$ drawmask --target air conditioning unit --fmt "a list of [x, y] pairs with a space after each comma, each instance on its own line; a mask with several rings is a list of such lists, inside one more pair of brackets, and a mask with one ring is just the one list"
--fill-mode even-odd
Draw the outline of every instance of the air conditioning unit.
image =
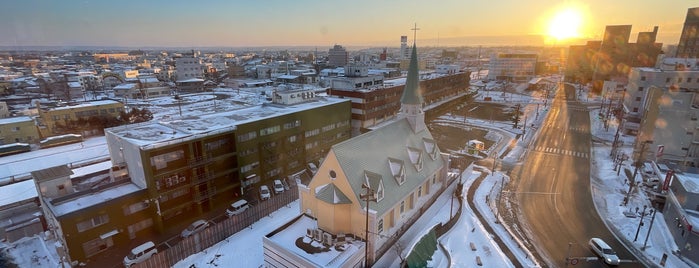
[[345, 244], [346, 242], [345, 234], [343, 233], [341, 233], [337, 235], [336, 239], [336, 243], [341, 244]]
[[323, 238], [322, 243], [327, 246], [332, 246], [333, 244], [333, 238], [331, 234], [329, 233], [323, 233]]
[[308, 228], [307, 229], [306, 236], [310, 238], [313, 238], [314, 234], [314, 229]]
[[319, 242], [323, 241], [322, 240], [322, 237], [323, 231], [319, 229], [315, 229], [314, 231], [314, 235], [313, 239]]

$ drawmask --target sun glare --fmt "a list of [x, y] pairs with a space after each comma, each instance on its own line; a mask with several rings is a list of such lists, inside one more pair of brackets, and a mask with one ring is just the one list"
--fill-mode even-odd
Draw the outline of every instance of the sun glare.
[[557, 12], [550, 22], [548, 34], [555, 39], [560, 40], [571, 38], [580, 37], [580, 28], [582, 21], [582, 17], [579, 11], [569, 8]]

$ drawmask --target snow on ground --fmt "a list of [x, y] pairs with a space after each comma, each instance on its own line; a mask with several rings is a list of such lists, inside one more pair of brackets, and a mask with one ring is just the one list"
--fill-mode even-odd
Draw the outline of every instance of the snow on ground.
[[[639, 218], [628, 218], [624, 214], [628, 209], [650, 205], [643, 191], [633, 194], [628, 207], [619, 206], [628, 187], [622, 176], [616, 175], [609, 157], [610, 144], [616, 130], [615, 122], [611, 122], [607, 131], [597, 117], [598, 109], [591, 109], [592, 132], [595, 137], [606, 142], [596, 144], [593, 150], [591, 185], [600, 217], [607, 220], [608, 226], [619, 231], [621, 238], [628, 241], [642, 253], [655, 262], [666, 252], [669, 256], [666, 267], [691, 267], [670, 252], [677, 248], [662, 218], [661, 212], [657, 214], [645, 251], [640, 251], [651, 218], [646, 216], [637, 241], [633, 242]], [[500, 179], [508, 179], [499, 173], [485, 177], [476, 193], [477, 207], [488, 223], [479, 223], [468, 203], [464, 203], [462, 216], [453, 229], [439, 239], [448, 252], [438, 250], [429, 264], [433, 267], [447, 267], [448, 258], [446, 254], [450, 255], [453, 267], [474, 267], [476, 255], [481, 258], [486, 267], [513, 267], [512, 262], [507, 259], [491, 238], [493, 234], [486, 232], [482, 224], [488, 224], [521, 261], [528, 267], [537, 267], [537, 263], [532, 262], [529, 253], [524, 251], [501, 224], [494, 224], [496, 214], [483, 200], [499, 191]], [[262, 237], [300, 214], [299, 202], [295, 201], [214, 246], [177, 263], [174, 267], [214, 267], [234, 264], [238, 267], [259, 267], [263, 265]], [[60, 267], [55, 251], [51, 241], [45, 241], [37, 235], [11, 244], [0, 244], [19, 263], [19, 267]], [[425, 214], [413, 225], [399, 241], [406, 249], [403, 254], [407, 253], [432, 226], [448, 219], [451, 207], [449, 195], [457, 183], [453, 183]], [[504, 95], [491, 93], [491, 97], [498, 95], [503, 98], [494, 98], [493, 102], [516, 102], [529, 104], [524, 110], [534, 125], [540, 124], [545, 114], [534, 115], [535, 111], [542, 113], [546, 110], [534, 110], [537, 103], [541, 104], [541, 98], [508, 93]], [[79, 146], [63, 155], [60, 149], [46, 149], [30, 152], [44, 155], [60, 155], [62, 157], [44, 157], [44, 159], [68, 157], [92, 152], [88, 149], [93, 146], [97, 150], [106, 150], [103, 138], [85, 140], [85, 148], [79, 148], [80, 143], [67, 146]], [[28, 171], [9, 169], [11, 163], [28, 163], [27, 157], [7, 156], [0, 159], [0, 179]], [[511, 149], [502, 161], [517, 161], [526, 151], [526, 144], [533, 139], [535, 131], [527, 131], [526, 135], [518, 140], [519, 144]], [[400, 262], [396, 250], [390, 250], [376, 263], [377, 267], [396, 267]], [[467, 169], [462, 175], [467, 189], [479, 173]], [[634, 137], [620, 136], [624, 143], [623, 150], [629, 155]], [[514, 134], [522, 134], [522, 129], [512, 129], [511, 124], [503, 123], [501, 129]], [[484, 120], [466, 119], [469, 124], [485, 124]], [[588, 97], [585, 93], [583, 100], [599, 103], [598, 99]], [[470, 243], [475, 243], [476, 251], [470, 250]], [[625, 168], [631, 169], [629, 163], [624, 163]]]

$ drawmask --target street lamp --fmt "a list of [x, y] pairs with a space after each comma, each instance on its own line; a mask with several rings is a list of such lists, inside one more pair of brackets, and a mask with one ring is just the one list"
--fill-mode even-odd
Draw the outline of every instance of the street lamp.
[[374, 190], [373, 190], [366, 184], [362, 184], [362, 188], [366, 191], [364, 194], [360, 194], [360, 198], [365, 200], [366, 204], [366, 210], [365, 233], [365, 238], [366, 242], [365, 249], [365, 266], [363, 266], [367, 268], [370, 267], [368, 263], [369, 240], [369, 236], [368, 238], [369, 232], [368, 228], [369, 216], [369, 201], [373, 201], [376, 202], [377, 200]]
[[[645, 214], [646, 208], [647, 210], [647, 205], [645, 205], [644, 204], [643, 209], [639, 223], [638, 228], [637, 226], [637, 231], [635, 235], [634, 242], [638, 241], [637, 240], [640, 229], [640, 228], [643, 224], [643, 219]], [[636, 212], [637, 214], [639, 209], [637, 206], [636, 208]]]
[[657, 213], [657, 209], [651, 209], [652, 212], [650, 225], [648, 229], [647, 235], [645, 239], [643, 247], [640, 249], [645, 250], [646, 248], [646, 247], [649, 235], [652, 228], [655, 217], [656, 211]]
[[638, 170], [643, 161], [644, 156], [646, 147], [646, 145], [650, 144], [653, 142], [650, 140], [646, 140], [641, 143], [641, 149], [639, 153], [636, 158], [635, 167], [633, 175], [630, 179], [629, 182], [629, 189], [627, 193], [626, 197], [624, 200], [624, 205], [625, 207], [628, 203], [633, 186], [636, 182], [635, 178], [638, 172]]

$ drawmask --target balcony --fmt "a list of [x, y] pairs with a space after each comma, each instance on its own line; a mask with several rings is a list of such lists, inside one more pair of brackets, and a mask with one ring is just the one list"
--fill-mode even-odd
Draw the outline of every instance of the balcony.
[[212, 160], [208, 157], [204, 156], [201, 156], [197, 157], [191, 158], [187, 160], [187, 163], [189, 166], [193, 166], [205, 164], [211, 161]]

